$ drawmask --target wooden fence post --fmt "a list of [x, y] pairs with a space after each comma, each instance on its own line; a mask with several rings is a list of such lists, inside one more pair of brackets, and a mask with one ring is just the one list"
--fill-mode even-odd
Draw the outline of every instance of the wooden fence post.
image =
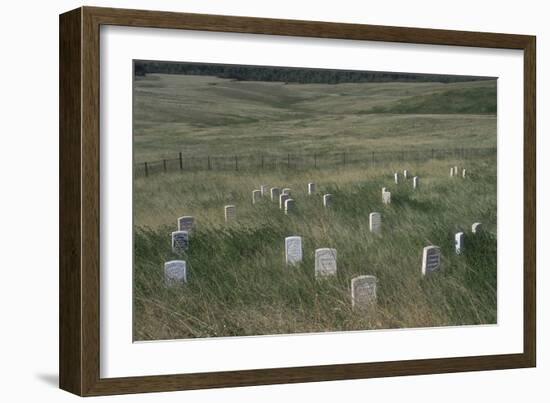
[[183, 163], [182, 152], [179, 152], [179, 162], [180, 170], [183, 170]]

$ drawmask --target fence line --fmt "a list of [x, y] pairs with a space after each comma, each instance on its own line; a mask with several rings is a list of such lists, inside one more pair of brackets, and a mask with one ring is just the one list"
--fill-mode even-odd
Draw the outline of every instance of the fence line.
[[246, 155], [218, 156], [207, 155], [203, 156], [184, 156], [180, 151], [177, 158], [140, 162], [134, 164], [134, 176], [147, 176], [157, 173], [180, 171], [229, 171], [250, 170], [313, 169], [362, 164], [373, 166], [389, 162], [422, 161], [453, 158], [464, 159], [496, 155], [496, 148], [491, 148], [463, 148], [383, 151], [375, 151], [359, 153], [354, 153], [347, 151], [328, 153], [314, 153], [310, 154], [290, 153], [283, 155], [266, 154]]

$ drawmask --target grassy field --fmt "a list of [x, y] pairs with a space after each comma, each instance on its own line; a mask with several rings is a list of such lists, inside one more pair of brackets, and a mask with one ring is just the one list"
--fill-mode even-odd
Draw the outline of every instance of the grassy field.
[[[472, 175], [466, 179], [448, 177], [448, 165], [456, 161], [438, 161], [407, 167], [421, 177], [421, 189], [412, 190], [412, 180], [398, 185], [392, 184], [392, 167], [373, 169], [354, 168], [303, 172], [275, 172], [267, 174], [201, 173], [158, 175], [154, 181], [145, 177], [135, 181], [135, 216], [137, 225], [135, 235], [135, 337], [139, 340], [191, 337], [246, 335], [492, 323], [496, 321], [496, 177], [494, 160], [479, 160], [465, 163]], [[184, 258], [188, 263], [189, 284], [183, 288], [166, 289], [163, 285], [162, 262], [176, 258], [170, 247], [170, 232], [175, 230], [177, 217], [185, 214], [197, 216], [197, 228], [188, 253]], [[379, 280], [378, 310], [375, 315], [367, 316], [352, 311], [350, 301], [350, 279], [359, 274], [375, 274]], [[251, 191], [261, 184], [288, 186], [297, 202], [297, 212], [287, 217], [269, 198], [256, 205], [251, 204]], [[336, 279], [317, 283], [314, 278], [314, 249], [331, 246], [338, 250], [338, 275]], [[421, 255], [423, 247], [432, 244], [442, 247], [444, 271], [429, 278], [421, 278]], [[304, 262], [299, 267], [286, 267], [284, 263], [284, 238], [291, 235], [303, 236]], [[379, 236], [368, 231], [368, 214], [374, 211], [382, 212], [384, 229]], [[467, 252], [459, 257], [454, 254], [453, 236], [460, 230], [467, 232]], [[224, 223], [223, 206], [230, 203], [237, 204], [238, 221], [229, 225]], [[482, 221], [488, 231], [484, 236], [474, 238], [469, 233], [469, 228], [474, 221]], [[334, 208], [327, 210], [322, 207], [321, 194], [331, 192], [335, 198]], [[382, 205], [380, 188], [384, 186], [392, 192], [392, 205]], [[319, 195], [307, 196], [306, 186], [308, 181], [316, 181]]]
[[[139, 340], [252, 335], [496, 323], [496, 157], [457, 159], [362, 164], [320, 169], [276, 169], [236, 171], [198, 171], [136, 176], [134, 183], [134, 339]], [[435, 83], [317, 84], [292, 84], [233, 81], [213, 77], [149, 75], [136, 81], [134, 154], [136, 162], [172, 156], [180, 151], [189, 156], [263, 153], [353, 151], [496, 146], [496, 116], [493, 112], [495, 81], [484, 81], [448, 84]], [[378, 303], [376, 311], [366, 314], [351, 309], [350, 279], [363, 273], [378, 277]], [[288, 217], [268, 198], [253, 206], [251, 192], [263, 185], [291, 188], [298, 209]], [[178, 257], [171, 251], [170, 233], [176, 229], [176, 219], [183, 215], [195, 215], [197, 224], [187, 255]], [[314, 249], [325, 247], [338, 249], [338, 276], [325, 282], [314, 280]], [[189, 284], [179, 287], [164, 287], [163, 262], [182, 257], [187, 262]], [[421, 276], [422, 247], [433, 244], [441, 247], [444, 271], [425, 278]], [[304, 261], [297, 267], [284, 266], [284, 238], [293, 235], [303, 236]], [[395, 186], [392, 173], [405, 169], [420, 177], [420, 189], [412, 190], [412, 179]], [[381, 212], [383, 230], [378, 236], [368, 231], [369, 212]], [[454, 233], [466, 231], [466, 252], [458, 257], [454, 251]], [[223, 207], [229, 203], [237, 206], [237, 222], [225, 224]], [[454, 165], [464, 166], [469, 172], [467, 179], [449, 177], [449, 168]], [[334, 194], [334, 206], [329, 211], [321, 206], [323, 193]], [[472, 222], [483, 222], [486, 232], [475, 237], [469, 232]], [[381, 187], [392, 191], [392, 205], [382, 205]], [[307, 196], [307, 182], [316, 182], [318, 195]]]
[[173, 158], [180, 152], [185, 156], [213, 156], [243, 154], [274, 154], [352, 151], [356, 153], [408, 149], [471, 147], [496, 147], [496, 125], [495, 102], [496, 84], [495, 80], [458, 83], [403, 83], [295, 84], [237, 81], [206, 76], [153, 75], [135, 80], [134, 125], [134, 149], [136, 162]]

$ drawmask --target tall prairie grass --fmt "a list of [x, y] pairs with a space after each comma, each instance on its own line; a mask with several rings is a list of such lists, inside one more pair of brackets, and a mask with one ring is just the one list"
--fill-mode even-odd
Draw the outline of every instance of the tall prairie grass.
[[[486, 158], [467, 161], [432, 161], [424, 163], [406, 163], [374, 167], [349, 166], [338, 169], [300, 171], [167, 173], [147, 178], [136, 178], [134, 184], [134, 339], [140, 340], [314, 332], [487, 324], [495, 323], [497, 315], [496, 224], [496, 158]], [[367, 313], [351, 310], [350, 280], [363, 273], [378, 277], [378, 302], [376, 311]], [[267, 197], [252, 205], [252, 191], [263, 185], [291, 188], [297, 207], [296, 211], [287, 216]], [[170, 233], [175, 230], [177, 217], [190, 214], [196, 217], [196, 227], [188, 252], [181, 257], [171, 252]], [[314, 250], [323, 247], [336, 248], [338, 252], [337, 277], [317, 282], [314, 276]], [[164, 287], [163, 262], [174, 259], [187, 260], [188, 285], [169, 288]], [[425, 278], [421, 276], [422, 247], [433, 244], [441, 247], [443, 271]], [[302, 264], [288, 268], [284, 262], [284, 237], [302, 235], [304, 256]], [[420, 189], [412, 190], [412, 178], [397, 185], [393, 184], [393, 172], [404, 170], [420, 177]], [[378, 236], [369, 232], [368, 214], [375, 211], [382, 213], [382, 231]], [[465, 253], [457, 256], [454, 251], [454, 234], [460, 230], [466, 233]], [[228, 224], [223, 221], [225, 204], [237, 205], [237, 221]], [[451, 165], [465, 166], [469, 173], [466, 179], [448, 177]], [[334, 206], [327, 210], [321, 205], [324, 192], [334, 194]], [[470, 231], [471, 223], [483, 222], [485, 233], [473, 236]], [[381, 187], [392, 192], [392, 205], [382, 205]], [[317, 183], [317, 195], [307, 196], [307, 182]]]

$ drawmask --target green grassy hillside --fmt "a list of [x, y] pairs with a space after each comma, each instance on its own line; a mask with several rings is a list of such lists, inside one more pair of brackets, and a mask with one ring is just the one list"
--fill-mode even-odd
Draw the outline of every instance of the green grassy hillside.
[[494, 113], [496, 81], [482, 81], [458, 83], [354, 83], [330, 85], [326, 84], [295, 84], [236, 81], [205, 76], [163, 75], [149, 75], [135, 78], [134, 149], [136, 162], [173, 158], [180, 152], [185, 156], [195, 156], [269, 153], [345, 151], [364, 152], [406, 149], [470, 147], [496, 147], [496, 117]]

